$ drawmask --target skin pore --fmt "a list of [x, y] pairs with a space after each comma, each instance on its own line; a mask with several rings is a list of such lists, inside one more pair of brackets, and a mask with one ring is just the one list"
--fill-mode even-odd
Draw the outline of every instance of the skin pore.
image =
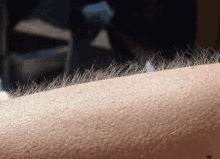
[[220, 101], [220, 81], [219, 64], [212, 64], [210, 65], [203, 65], [141, 74], [86, 83], [34, 94], [29, 96], [21, 97], [2, 102], [0, 108], [0, 115], [1, 119], [0, 126], [0, 158], [85, 158], [93, 159], [102, 158], [152, 158], [167, 159], [173, 158], [184, 159], [189, 158], [198, 159], [210, 157], [215, 158], [220, 158], [220, 154], [219, 150], [220, 144], [220, 109], [219, 105]]

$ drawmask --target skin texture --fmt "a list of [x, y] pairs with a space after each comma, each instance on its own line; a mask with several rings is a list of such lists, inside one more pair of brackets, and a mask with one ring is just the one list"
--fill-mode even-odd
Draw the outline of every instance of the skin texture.
[[198, 66], [176, 69], [117, 78], [81, 84], [39, 93], [2, 102], [0, 108], [0, 158], [45, 158], [49, 159], [62, 158], [87, 158], [91, 159], [108, 158], [114, 158], [118, 159], [125, 158], [147, 158], [168, 159], [173, 158], [184, 159], [188, 158], [193, 159], [207, 158], [208, 154], [214, 159], [220, 158], [220, 153], [219, 149], [220, 145], [220, 81], [219, 64]]

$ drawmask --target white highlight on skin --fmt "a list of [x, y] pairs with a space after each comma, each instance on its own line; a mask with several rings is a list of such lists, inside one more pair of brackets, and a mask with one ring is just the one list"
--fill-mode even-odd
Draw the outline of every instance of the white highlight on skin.
[[8, 100], [10, 98], [9, 94], [4, 91], [1, 91], [0, 94], [0, 101]]

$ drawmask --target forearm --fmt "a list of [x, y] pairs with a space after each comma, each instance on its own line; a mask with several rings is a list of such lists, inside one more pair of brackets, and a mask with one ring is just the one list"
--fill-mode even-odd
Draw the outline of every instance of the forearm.
[[215, 158], [220, 158], [220, 153], [219, 149], [220, 145], [220, 106], [220, 81], [219, 64], [207, 65], [156, 72], [117, 78], [87, 83], [35, 94], [29, 96], [12, 99], [1, 103], [0, 112], [0, 158], [90, 158], [167, 158], [175, 158], [182, 159], [191, 158], [195, 159], [206, 158], [208, 154]]

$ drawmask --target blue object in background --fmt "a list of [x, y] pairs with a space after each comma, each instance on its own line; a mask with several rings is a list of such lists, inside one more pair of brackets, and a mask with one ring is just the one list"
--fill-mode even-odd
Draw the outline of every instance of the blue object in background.
[[147, 72], [154, 72], [154, 70], [150, 63], [151, 62], [147, 62], [146, 66], [147, 70]]
[[87, 21], [93, 23], [97, 23], [101, 24], [100, 23], [104, 26], [108, 24], [113, 16], [114, 16], [114, 12], [105, 1], [102, 1], [102, 2], [91, 5], [88, 5], [83, 8], [82, 11], [85, 16]]

